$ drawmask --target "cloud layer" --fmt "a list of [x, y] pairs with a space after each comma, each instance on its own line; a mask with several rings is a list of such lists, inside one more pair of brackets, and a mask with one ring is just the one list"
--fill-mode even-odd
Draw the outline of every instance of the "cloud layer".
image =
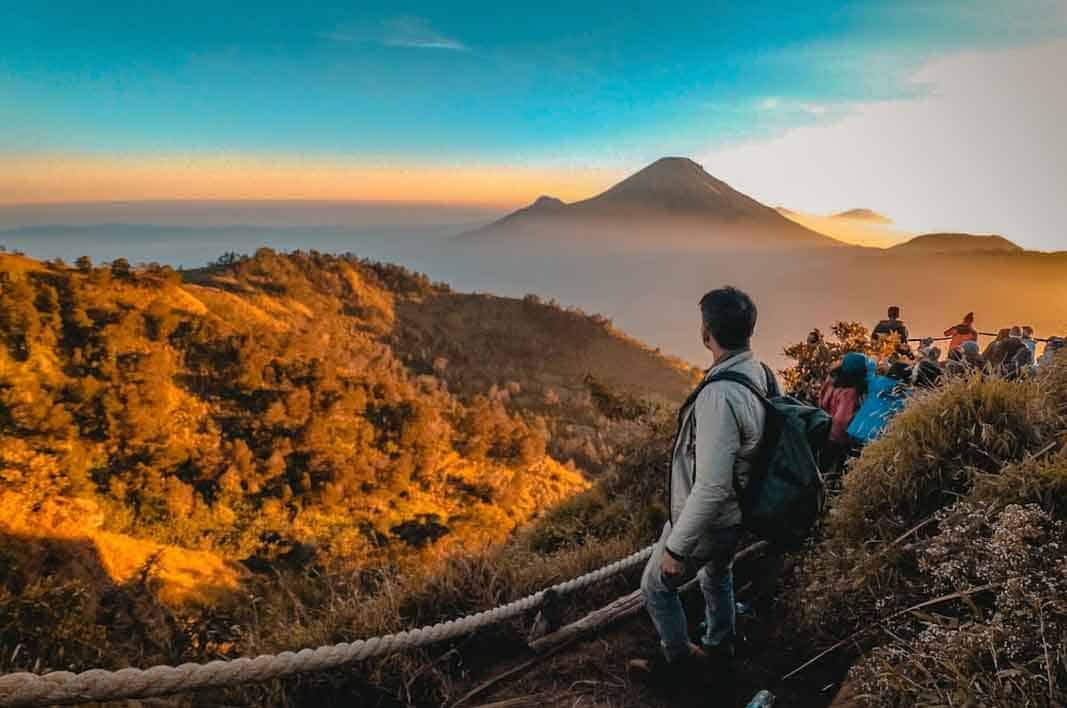
[[843, 116], [791, 130], [777, 138], [709, 151], [702, 159], [707, 168], [739, 188], [769, 202], [826, 214], [860, 205], [891, 214], [904, 231], [960, 231], [1002, 234], [1025, 246], [1049, 250], [1067, 249], [1067, 214], [1064, 210], [1064, 196], [1067, 192], [1067, 143], [1063, 131], [1063, 117], [1067, 111], [1067, 85], [1061, 68], [1067, 65], [1067, 40], [1014, 49], [955, 53], [927, 64], [910, 77], [921, 98], [856, 104]]

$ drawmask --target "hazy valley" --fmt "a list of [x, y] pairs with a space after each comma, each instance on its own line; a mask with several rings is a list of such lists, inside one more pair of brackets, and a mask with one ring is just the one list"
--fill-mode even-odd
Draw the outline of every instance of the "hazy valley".
[[[397, 263], [461, 290], [521, 297], [530, 293], [610, 317], [621, 329], [663, 351], [701, 365], [707, 360], [694, 329], [696, 300], [709, 288], [728, 281], [753, 293], [762, 311], [756, 348], [782, 366], [781, 350], [815, 326], [824, 328], [841, 319], [875, 323], [890, 304], [900, 305], [914, 335], [937, 335], [969, 311], [977, 312], [979, 330], [990, 331], [1014, 324], [1032, 324], [1041, 336], [1067, 332], [1067, 253], [990, 251], [984, 238], [962, 236], [931, 249], [929, 238], [885, 250], [846, 245], [794, 222], [714, 178], [690, 160], [665, 157], [595, 198], [569, 205], [547, 197], [483, 227], [458, 222], [478, 214], [437, 212], [414, 212], [404, 224], [403, 208], [357, 217], [359, 206], [328, 216], [347, 225], [311, 226], [319, 217], [312, 205], [299, 214], [305, 225], [268, 228], [259, 223], [236, 226], [79, 226], [19, 228], [0, 233], [0, 243], [42, 259], [86, 252], [98, 260], [118, 257], [195, 267], [225, 251], [250, 253], [263, 244], [280, 250], [298, 248], [334, 253], [353, 251], [364, 257]], [[232, 209], [219, 218], [250, 218]], [[123, 210], [112, 207], [108, 217], [122, 216]]]

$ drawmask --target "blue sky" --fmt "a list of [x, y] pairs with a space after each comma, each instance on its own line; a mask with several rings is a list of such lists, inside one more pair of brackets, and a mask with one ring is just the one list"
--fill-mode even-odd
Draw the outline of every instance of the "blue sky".
[[256, 1], [0, 2], [0, 204], [177, 199], [319, 199], [429, 202], [514, 208], [546, 193], [570, 200], [588, 197], [664, 154], [693, 156], [713, 174], [767, 203], [822, 214], [858, 207], [873, 208], [890, 216], [904, 232], [947, 230], [1001, 233], [1033, 248], [1066, 248], [1067, 144], [1061, 116], [1067, 113], [1067, 4], [1064, 0], [808, 2], [454, 3], [361, 3]]
[[155, 2], [70, 2], [0, 3], [4, 48], [0, 55], [0, 150], [10, 153], [216, 153], [325, 155], [384, 161], [461, 162], [629, 163], [772, 136], [799, 125], [834, 119], [852, 103], [912, 97], [924, 87], [903, 80], [914, 68], [943, 52], [1025, 45], [1064, 32], [1054, 3], [1023, 10], [1016, 3], [863, 2], [555, 3], [427, 3]]

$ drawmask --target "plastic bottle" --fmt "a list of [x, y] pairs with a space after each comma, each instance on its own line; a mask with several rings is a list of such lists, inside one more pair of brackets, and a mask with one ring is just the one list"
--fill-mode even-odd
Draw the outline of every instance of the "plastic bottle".
[[774, 705], [775, 701], [775, 697], [769, 690], [761, 690], [756, 694], [746, 706], [746, 708], [768, 708]]

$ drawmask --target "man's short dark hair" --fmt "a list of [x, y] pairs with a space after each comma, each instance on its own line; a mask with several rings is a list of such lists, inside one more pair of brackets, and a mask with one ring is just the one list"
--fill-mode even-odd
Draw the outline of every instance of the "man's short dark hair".
[[895, 319], [899, 318], [900, 314], [900, 306], [890, 306], [888, 309], [888, 319]]
[[723, 288], [713, 290], [704, 295], [700, 302], [700, 306], [704, 326], [722, 348], [730, 350], [748, 348], [757, 320], [757, 309], [755, 304], [747, 294], [731, 285]]

